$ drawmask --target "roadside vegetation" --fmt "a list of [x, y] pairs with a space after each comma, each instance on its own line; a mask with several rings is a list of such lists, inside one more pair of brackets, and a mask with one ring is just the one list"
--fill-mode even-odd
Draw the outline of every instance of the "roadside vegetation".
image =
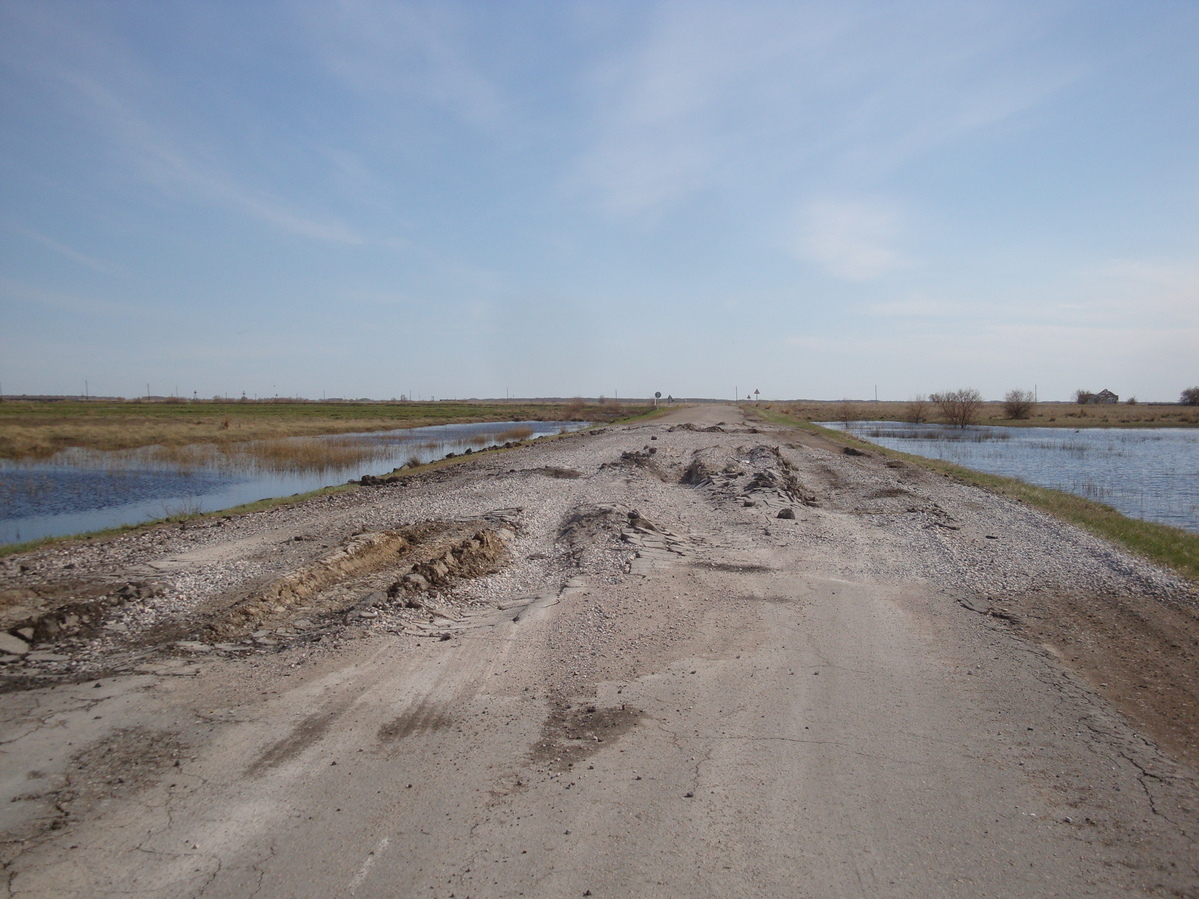
[[287, 496], [266, 498], [226, 509], [209, 512], [202, 511], [185, 503], [174, 509], [167, 509], [168, 514], [162, 518], [112, 527], [82, 534], [46, 537], [20, 543], [0, 545], [0, 558], [36, 550], [47, 546], [81, 543], [144, 531], [165, 525], [175, 525], [182, 528], [193, 522], [217, 518], [228, 518], [301, 502], [323, 495], [359, 489], [354, 483], [330, 486], [307, 492]]
[[380, 402], [224, 401], [125, 402], [103, 401], [26, 401], [7, 399], [0, 403], [0, 458], [14, 459], [45, 456], [69, 447], [105, 450], [131, 449], [148, 446], [181, 447], [197, 444], [231, 445], [244, 442], [468, 422], [543, 420], [608, 422], [650, 412], [652, 407], [623, 405], [614, 401], [588, 402], [578, 399], [563, 403]]
[[[1005, 401], [983, 401], [978, 405], [973, 424], [1018, 427], [1031, 426], [1069, 428], [1092, 427], [1199, 427], [1199, 405], [1144, 403], [1131, 403], [1078, 405], [1070, 402], [1037, 402], [1027, 409], [1025, 417], [1013, 417]], [[906, 401], [875, 401], [859, 400], [773, 402], [743, 404], [748, 410], [764, 409], [782, 412], [802, 421], [852, 422], [876, 420], [917, 423], [948, 423], [932, 397], [920, 395]]]
[[1199, 585], [1199, 535], [1175, 527], [1126, 517], [1110, 506], [1060, 491], [1036, 486], [1017, 479], [983, 473], [949, 463], [892, 450], [861, 440], [846, 432], [819, 427], [808, 420], [802, 420], [775, 404], [753, 410], [772, 423], [796, 426], [817, 433], [835, 442], [927, 468], [957, 480], [1030, 505], [1124, 547], [1156, 563], [1166, 566]]
[[931, 394], [930, 401], [939, 409], [941, 420], [955, 427], [963, 428], [976, 423], [983, 403], [982, 397], [979, 391], [969, 388], [963, 388], [957, 390]]
[[[255, 441], [229, 446], [202, 446], [160, 447], [153, 451], [155, 457], [186, 467], [191, 462], [210, 464], [213, 456], [229, 456], [237, 465], [236, 455], [251, 455], [264, 467], [283, 471], [316, 470], [328, 467], [330, 450], [309, 440], [280, 440]], [[300, 502], [320, 495], [360, 489], [352, 482], [292, 495], [266, 498], [227, 509], [205, 512], [184, 503], [178, 508], [168, 509], [164, 518], [75, 535], [47, 537], [21, 543], [0, 545], [0, 558], [52, 545], [99, 539], [171, 524], [183, 527], [195, 520], [236, 516]], [[592, 421], [606, 423], [653, 419], [667, 414], [668, 408], [606, 402], [597, 406], [577, 400], [567, 404], [546, 404], [536, 407], [543, 412], [549, 409], [575, 413], [556, 418], [552, 415], [503, 416], [496, 420]], [[403, 467], [384, 477], [394, 481], [417, 471], [461, 464], [469, 460], [470, 454], [424, 462], [414, 454]], [[520, 442], [532, 436], [533, 430], [526, 426], [516, 426], [492, 436], [504, 441]], [[361, 453], [360, 445], [347, 441], [346, 453]], [[340, 441], [332, 441], [334, 456], [341, 456]], [[417, 426], [391, 423], [386, 428]], [[505, 451], [503, 447], [481, 447], [485, 450]], [[540, 438], [553, 441], [563, 435]], [[528, 412], [532, 406], [525, 404], [520, 407]], [[358, 456], [344, 461], [363, 461]], [[456, 423], [452, 419], [433, 423]], [[481, 443], [489, 443], [494, 438], [488, 437]], [[512, 406], [506, 405], [500, 408], [511, 410]], [[593, 410], [602, 412], [592, 417]]]
[[1036, 402], [1033, 392], [1019, 389], [1009, 391], [1005, 396], [1003, 403], [1004, 417], [1011, 420], [1028, 420], [1032, 415], [1036, 406]]

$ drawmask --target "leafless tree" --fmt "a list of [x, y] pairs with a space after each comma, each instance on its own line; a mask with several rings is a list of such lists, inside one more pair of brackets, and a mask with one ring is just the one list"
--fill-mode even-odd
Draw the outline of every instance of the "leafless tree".
[[1035, 406], [1035, 400], [1032, 392], [1025, 390], [1011, 390], [1005, 396], [1003, 406], [1005, 418], [1015, 420], [1022, 420], [1030, 417]]
[[1199, 406], [1199, 386], [1184, 389], [1181, 393], [1180, 398], [1180, 404], [1191, 406]]
[[904, 421], [914, 424], [921, 424], [928, 421], [930, 413], [929, 402], [926, 396], [922, 394], [918, 394], [908, 401], [904, 411]]
[[837, 408], [837, 420], [842, 422], [846, 430], [852, 430], [854, 423], [859, 419], [860, 414], [855, 404], [850, 399], [844, 399], [839, 404]]
[[981, 394], [977, 390], [970, 388], [963, 388], [958, 390], [932, 394], [929, 398], [931, 402], [938, 407], [945, 422], [951, 425], [963, 428], [976, 422], [982, 403]]
[[1085, 405], [1093, 402], [1094, 394], [1089, 391], [1082, 389], [1075, 390], [1075, 401], [1080, 405]]

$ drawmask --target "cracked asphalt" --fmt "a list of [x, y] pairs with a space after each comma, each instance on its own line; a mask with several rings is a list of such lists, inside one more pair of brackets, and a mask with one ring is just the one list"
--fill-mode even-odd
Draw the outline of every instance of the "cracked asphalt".
[[[1187, 583], [1038, 513], [879, 455], [849, 456], [819, 436], [745, 420], [735, 407], [679, 409], [662, 419], [479, 456], [452, 468], [207, 529], [131, 538], [74, 555], [66, 576], [117, 585], [150, 568], [159, 580], [108, 613], [121, 627], [49, 643], [0, 696], [0, 823], [5, 833], [0, 897], [565, 896], [806, 897], [1199, 896], [1195, 591]], [[366, 532], [455, 520], [504, 521], [504, 567], [416, 597], [379, 588], [403, 572], [356, 572], [293, 609], [272, 609], [278, 629], [242, 644], [206, 642], [161, 626], [175, 608], [234, 606], [264, 577], [299, 569]], [[4, 579], [33, 581], [50, 598], [60, 555], [9, 560]], [[139, 609], [175, 642], [153, 643], [135, 633]]]

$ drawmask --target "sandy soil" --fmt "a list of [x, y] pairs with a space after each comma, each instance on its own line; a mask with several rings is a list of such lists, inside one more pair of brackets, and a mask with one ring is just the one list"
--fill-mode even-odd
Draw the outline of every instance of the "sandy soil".
[[0, 562], [0, 825], [5, 833], [0, 895], [51, 896], [1199, 896], [1199, 618], [1191, 585], [1037, 512], [880, 455], [853, 455], [808, 433], [745, 421], [734, 407], [696, 407], [656, 420], [479, 456], [454, 466], [244, 517], [221, 518], [16, 556]]

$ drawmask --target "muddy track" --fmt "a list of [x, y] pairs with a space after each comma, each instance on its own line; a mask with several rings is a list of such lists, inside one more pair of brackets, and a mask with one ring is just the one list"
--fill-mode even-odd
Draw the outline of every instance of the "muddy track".
[[53, 548], [0, 561], [1, 803], [3, 896], [594, 895], [1199, 896], [1199, 623], [1194, 586], [1036, 512], [868, 451], [851, 455], [814, 435], [744, 421], [734, 408], [714, 407], [498, 453], [262, 513]]

